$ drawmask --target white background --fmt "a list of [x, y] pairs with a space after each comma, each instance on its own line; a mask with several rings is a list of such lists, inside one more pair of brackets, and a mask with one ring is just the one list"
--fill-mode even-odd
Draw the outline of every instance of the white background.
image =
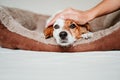
[[71, 7], [74, 8], [81, 10], [84, 10], [89, 9], [99, 3], [101, 0], [0, 0], [0, 4], [3, 5], [9, 6], [11, 7], [15, 7], [28, 10], [33, 11], [39, 13], [48, 14], [50, 15], [60, 10]]

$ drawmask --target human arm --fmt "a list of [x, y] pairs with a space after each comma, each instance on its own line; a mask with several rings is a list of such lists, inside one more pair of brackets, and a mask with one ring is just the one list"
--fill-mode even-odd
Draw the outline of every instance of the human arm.
[[79, 23], [80, 24], [84, 24], [99, 16], [100, 16], [110, 13], [119, 9], [120, 9], [120, 0], [104, 0], [98, 4], [94, 7], [88, 10], [84, 11], [82, 11], [70, 8], [66, 9], [59, 13], [54, 16], [48, 24], [47, 22], [47, 26], [49, 26], [53, 24], [56, 20], [56, 19], [60, 18], [67, 19], [72, 19]]
[[120, 0], [104, 0], [97, 5], [91, 9], [87, 11], [89, 14], [90, 17], [90, 14], [93, 19], [99, 16], [100, 16], [110, 13], [119, 9], [120, 9]]

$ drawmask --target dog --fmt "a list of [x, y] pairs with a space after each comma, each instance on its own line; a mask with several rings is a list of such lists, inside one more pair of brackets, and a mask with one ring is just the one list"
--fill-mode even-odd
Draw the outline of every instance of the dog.
[[92, 31], [91, 33], [91, 28], [89, 24], [88, 23], [84, 25], [81, 25], [74, 21], [70, 19], [65, 20], [63, 19], [57, 19], [54, 24], [45, 28], [44, 33], [46, 39], [51, 38], [49, 37], [54, 37], [58, 45], [63, 46], [70, 46], [71, 45], [76, 41], [81, 38], [87, 39], [92, 37], [93, 35]]

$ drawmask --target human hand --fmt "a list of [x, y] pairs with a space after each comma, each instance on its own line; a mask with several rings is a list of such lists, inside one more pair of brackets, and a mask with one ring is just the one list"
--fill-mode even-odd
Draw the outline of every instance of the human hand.
[[75, 21], [80, 24], [84, 24], [91, 20], [92, 18], [89, 13], [89, 11], [82, 11], [70, 8], [69, 8], [67, 9], [66, 9], [60, 12], [53, 16], [50, 20], [46, 25], [47, 26], [53, 25], [53, 24], [58, 18], [67, 19], [71, 19]]

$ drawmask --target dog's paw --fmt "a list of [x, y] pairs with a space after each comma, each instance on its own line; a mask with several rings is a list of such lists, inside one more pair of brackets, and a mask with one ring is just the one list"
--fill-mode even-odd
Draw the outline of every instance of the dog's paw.
[[83, 34], [80, 36], [84, 39], [88, 39], [92, 37], [93, 37], [93, 33], [92, 32], [88, 32], [88, 33]]

